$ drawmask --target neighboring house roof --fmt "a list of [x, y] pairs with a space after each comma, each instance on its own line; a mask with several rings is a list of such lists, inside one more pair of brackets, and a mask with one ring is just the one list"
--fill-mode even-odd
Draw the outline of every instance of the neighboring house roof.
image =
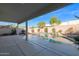
[[74, 25], [79, 24], [79, 20], [73, 20], [69, 21], [63, 22], [59, 25]]

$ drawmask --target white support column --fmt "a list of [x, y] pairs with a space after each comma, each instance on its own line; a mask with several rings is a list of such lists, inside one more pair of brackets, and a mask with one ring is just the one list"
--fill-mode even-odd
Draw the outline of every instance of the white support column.
[[25, 32], [26, 36], [26, 40], [28, 40], [28, 21], [26, 21], [26, 34]]
[[19, 28], [18, 30], [19, 24], [17, 22], [16, 31], [17, 36], [19, 33]]

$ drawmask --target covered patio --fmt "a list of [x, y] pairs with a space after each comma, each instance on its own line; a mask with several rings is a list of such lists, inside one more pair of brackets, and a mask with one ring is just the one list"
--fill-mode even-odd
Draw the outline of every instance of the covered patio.
[[27, 31], [28, 24], [27, 26], [27, 21], [32, 19], [33, 18], [37, 17], [43, 14], [47, 13], [51, 11], [54, 11], [61, 8], [66, 6], [70, 4], [65, 3], [67, 4], [61, 3], [56, 3], [58, 4], [54, 3], [56, 4], [52, 3], [54, 4], [0, 4], [0, 21], [5, 21], [10, 22], [17, 23], [17, 27], [15, 28], [18, 28], [18, 25], [23, 22], [26, 21], [26, 38], [22, 38], [24, 37], [24, 35], [20, 35], [4, 36], [0, 36], [0, 57], [1, 55], [4, 56], [64, 56], [69, 55], [67, 56], [71, 55], [75, 56], [73, 55], [79, 55], [79, 51], [72, 45], [66, 44], [62, 44], [51, 42], [49, 42], [49, 41], [42, 38], [43, 37], [33, 36], [28, 36], [27, 32], [28, 30]]

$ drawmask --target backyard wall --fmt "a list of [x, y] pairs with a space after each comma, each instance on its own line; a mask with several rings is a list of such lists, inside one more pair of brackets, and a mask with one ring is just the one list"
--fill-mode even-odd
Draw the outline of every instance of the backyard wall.
[[[40, 27], [40, 33], [45, 33], [44, 29], [47, 28], [48, 29], [48, 33], [52, 33], [52, 30], [54, 27], [57, 33], [60, 29], [64, 35], [66, 32], [69, 32], [70, 27], [72, 31], [72, 33], [79, 32], [79, 24], [73, 25], [74, 24], [70, 25], [60, 25], [52, 27], [53, 26], [47, 26], [41, 29]], [[38, 30], [37, 26], [35, 29], [34, 27], [34, 33], [37, 34], [39, 33]], [[30, 33], [32, 33], [32, 28], [30, 26], [28, 29], [29, 34]]]

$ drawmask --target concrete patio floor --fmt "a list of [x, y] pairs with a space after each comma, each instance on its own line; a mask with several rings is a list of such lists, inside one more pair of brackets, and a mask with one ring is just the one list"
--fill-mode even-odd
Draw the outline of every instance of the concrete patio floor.
[[1, 36], [0, 39], [0, 56], [78, 56], [79, 54], [79, 50], [76, 49], [73, 45], [65, 44], [61, 44], [50, 42], [49, 41], [37, 36], [29, 36], [27, 42], [24, 38], [23, 40], [23, 36], [15, 35], [13, 36]]

